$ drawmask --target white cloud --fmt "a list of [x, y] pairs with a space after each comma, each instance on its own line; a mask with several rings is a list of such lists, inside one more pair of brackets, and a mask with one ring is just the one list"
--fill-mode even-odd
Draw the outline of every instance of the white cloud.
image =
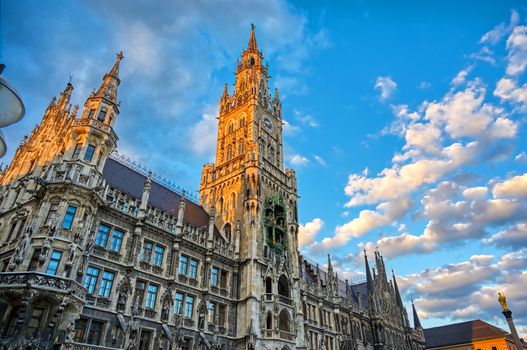
[[495, 44], [500, 41], [503, 37], [509, 33], [519, 21], [519, 15], [516, 10], [512, 10], [509, 24], [501, 23], [488, 32], [483, 35], [480, 40], [480, 43], [485, 44]]
[[292, 124], [285, 119], [283, 119], [283, 132], [286, 134], [293, 134], [297, 133], [300, 129], [300, 127]]
[[418, 86], [418, 88], [424, 90], [424, 89], [428, 89], [432, 86], [431, 82], [425, 81], [421, 81]]
[[507, 48], [509, 51], [508, 55], [508, 59], [507, 74], [511, 76], [516, 76], [523, 72], [527, 66], [527, 26], [516, 26], [507, 40]]
[[518, 86], [515, 80], [508, 78], [501, 78], [498, 82], [494, 91], [494, 95], [505, 101], [509, 101], [514, 103], [520, 106], [520, 108], [527, 108], [527, 83], [522, 85], [523, 86]]
[[217, 121], [216, 117], [217, 113], [217, 106], [213, 109], [209, 106], [209, 111], [204, 113], [201, 119], [190, 129], [190, 147], [197, 155], [204, 156], [210, 159], [213, 157], [216, 148], [217, 130]]
[[319, 127], [320, 125], [318, 121], [315, 118], [308, 114], [304, 114], [297, 110], [295, 110], [294, 113], [296, 119], [305, 126], [313, 128]]
[[516, 155], [514, 159], [516, 160], [514, 161], [523, 162], [527, 162], [527, 153], [523, 151], [521, 152], [517, 155]]
[[327, 166], [327, 162], [321, 157], [320, 156], [315, 154], [314, 156], [313, 154], [313, 157], [319, 164], [323, 166]]
[[468, 67], [460, 71], [454, 78], [451, 83], [454, 87], [455, 86], [463, 84], [466, 80], [466, 78], [470, 72], [472, 70], [473, 66], [468, 66]]
[[299, 230], [298, 241], [301, 248], [311, 244], [314, 242], [315, 238], [320, 231], [324, 225], [324, 221], [319, 218], [315, 218], [309, 222], [299, 225]]
[[299, 154], [294, 154], [289, 158], [289, 162], [293, 165], [298, 166], [304, 166], [309, 164], [310, 162], [311, 161], [307, 158]]
[[485, 243], [490, 244], [494, 244], [499, 247], [511, 247], [515, 248], [520, 247], [527, 247], [527, 223], [519, 223], [509, 227], [499, 232], [484, 240]]
[[395, 81], [393, 81], [390, 77], [386, 76], [379, 76], [376, 81], [374, 88], [380, 91], [380, 97], [383, 101], [391, 97], [396, 90], [397, 89], [397, 85]]
[[511, 198], [527, 198], [527, 172], [525, 174], [513, 177], [502, 182], [496, 183], [492, 191], [494, 196], [500, 198], [506, 197]]

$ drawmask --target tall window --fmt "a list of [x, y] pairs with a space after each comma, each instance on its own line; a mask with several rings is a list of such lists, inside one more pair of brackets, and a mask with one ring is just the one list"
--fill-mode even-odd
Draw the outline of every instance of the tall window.
[[189, 269], [189, 277], [193, 279], [196, 279], [197, 275], [198, 261], [194, 259], [191, 259]]
[[55, 250], [54, 250], [51, 255], [51, 256], [46, 273], [52, 275], [56, 275], [60, 262], [62, 256], [62, 252]]
[[100, 344], [103, 328], [104, 323], [100, 321], [92, 320], [90, 326], [90, 328], [88, 332], [87, 343], [89, 344], [96, 345]]
[[74, 149], [73, 156], [73, 158], [78, 158], [80, 154], [82, 147], [82, 143], [77, 143]]
[[26, 223], [26, 220], [28, 219], [23, 219], [20, 224], [18, 228], [17, 235], [16, 233], [15, 239], [16, 239], [22, 236], [23, 230]]
[[153, 263], [153, 264], [157, 266], [161, 266], [163, 261], [164, 253], [165, 248], [156, 244], [154, 252]]
[[183, 298], [183, 294], [178, 292], [176, 292], [174, 306], [174, 313], [177, 315], [181, 315], [182, 313]]
[[31, 314], [30, 318], [26, 332], [29, 335], [34, 336], [38, 334], [45, 317], [46, 309], [47, 308], [43, 305], [34, 305]]
[[69, 205], [68, 207], [62, 223], [62, 228], [67, 230], [71, 229], [72, 224], [76, 213], [77, 207]]
[[188, 257], [181, 255], [179, 263], [179, 274], [186, 275], [187, 273]]
[[233, 150], [232, 145], [228, 145], [227, 147], [226, 158], [227, 161], [231, 160], [233, 157]]
[[122, 244], [124, 233], [116, 229], [114, 229], [113, 232], [111, 240], [109, 249], [116, 252], [120, 252], [120, 251]]
[[93, 118], [95, 114], [95, 109], [90, 109], [88, 114], [88, 118]]
[[158, 287], [155, 285], [150, 284], [148, 287], [146, 300], [145, 307], [149, 309], [153, 309], [155, 307], [157, 294]]
[[100, 297], [109, 298], [111, 291], [113, 283], [114, 277], [114, 273], [107, 271], [103, 272], [98, 294]]
[[151, 242], [145, 242], [143, 246], [142, 254], [141, 256], [141, 260], [144, 261], [149, 262], [151, 258], [153, 247], [153, 243]]
[[100, 269], [90, 266], [89, 265], [84, 279], [84, 286], [88, 291], [88, 293], [93, 294], [95, 289], [96, 284], [99, 276], [100, 270]]
[[106, 116], [107, 111], [106, 110], [102, 110], [102, 108], [100, 111], [97, 119], [101, 121], [104, 121]]
[[91, 145], [88, 145], [84, 158], [84, 160], [89, 161], [91, 161], [93, 157], [95, 149], [95, 146]]
[[216, 306], [214, 302], [209, 302], [208, 307], [208, 322], [210, 323], [214, 323], [215, 319], [215, 306]]
[[212, 267], [211, 270], [211, 285], [214, 287], [218, 287], [219, 273], [219, 269], [215, 267]]
[[136, 285], [137, 301], [138, 305], [143, 305], [143, 304], [145, 293], [147, 283], [145, 281], [137, 279]]
[[51, 225], [51, 223], [55, 221], [57, 216], [57, 213], [59, 205], [57, 204], [51, 204], [46, 219], [46, 225]]
[[95, 244], [102, 247], [106, 247], [109, 235], [110, 227], [107, 226], [103, 224], [100, 224], [99, 227], [95, 240]]
[[220, 278], [221, 277], [220, 285], [222, 289], [227, 289], [228, 273], [227, 271], [223, 270], [221, 270]]
[[186, 297], [185, 308], [185, 317], [188, 318], [192, 318], [193, 313], [194, 297], [192, 296], [187, 295]]

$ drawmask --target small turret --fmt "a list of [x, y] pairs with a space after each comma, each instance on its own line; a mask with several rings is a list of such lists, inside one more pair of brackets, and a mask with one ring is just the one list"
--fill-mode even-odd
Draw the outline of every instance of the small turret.
[[414, 322], [414, 329], [418, 330], [422, 330], [423, 329], [420, 322], [415, 306], [413, 299], [412, 301], [413, 318]]
[[365, 267], [366, 273], [366, 277], [367, 289], [369, 293], [373, 292], [373, 281], [369, 264], [366, 251], [364, 248]]

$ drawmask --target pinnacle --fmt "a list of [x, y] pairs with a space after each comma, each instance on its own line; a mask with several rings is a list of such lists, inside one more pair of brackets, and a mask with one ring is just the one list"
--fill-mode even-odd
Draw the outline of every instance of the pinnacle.
[[258, 50], [258, 48], [255, 35], [255, 28], [254, 24], [251, 24], [251, 32], [247, 50]]

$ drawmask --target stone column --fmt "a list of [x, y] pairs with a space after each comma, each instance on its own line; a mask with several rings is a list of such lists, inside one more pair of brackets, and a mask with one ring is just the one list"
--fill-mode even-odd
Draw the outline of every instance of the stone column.
[[523, 347], [519, 337], [512, 318], [512, 311], [509, 309], [507, 304], [505, 295], [501, 293], [498, 293], [498, 300], [502, 307], [502, 313], [505, 317], [508, 324], [517, 350], [523, 350]]

